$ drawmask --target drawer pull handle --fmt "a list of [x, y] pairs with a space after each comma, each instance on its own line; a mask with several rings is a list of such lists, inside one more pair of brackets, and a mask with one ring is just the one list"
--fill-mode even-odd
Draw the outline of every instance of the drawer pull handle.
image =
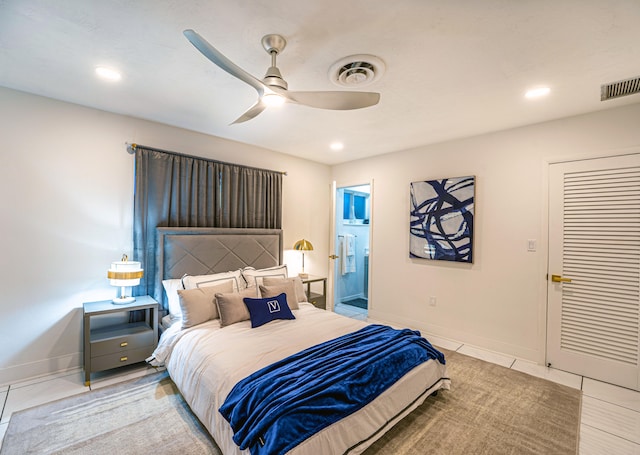
[[123, 362], [128, 360], [128, 357], [126, 356], [124, 356], [120, 358], [120, 361]]
[[120, 347], [124, 347], [128, 346], [128, 342], [121, 342], [120, 345]]

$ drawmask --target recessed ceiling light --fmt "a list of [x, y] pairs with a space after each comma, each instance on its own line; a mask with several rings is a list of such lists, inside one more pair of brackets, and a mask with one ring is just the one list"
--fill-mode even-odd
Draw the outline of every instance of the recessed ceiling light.
[[338, 151], [342, 150], [344, 148], [344, 144], [341, 142], [334, 142], [330, 144], [330, 146], [331, 150]]
[[117, 81], [121, 79], [121, 74], [117, 71], [109, 68], [103, 67], [97, 67], [95, 70], [96, 74], [101, 77], [107, 80], [113, 81]]
[[549, 87], [539, 87], [532, 89], [528, 90], [525, 94], [526, 99], [533, 99], [542, 97], [547, 95], [551, 92]]

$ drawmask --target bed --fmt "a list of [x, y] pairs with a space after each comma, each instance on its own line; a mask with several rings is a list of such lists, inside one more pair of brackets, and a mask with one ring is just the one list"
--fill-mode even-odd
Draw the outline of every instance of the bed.
[[[250, 453], [249, 449], [241, 450], [233, 440], [234, 432], [219, 410], [244, 379], [276, 364], [320, 345], [367, 331], [392, 329], [344, 317], [315, 307], [297, 294], [285, 293], [290, 301], [298, 299], [291, 312], [295, 319], [276, 319], [254, 328], [252, 319], [237, 321], [229, 320], [224, 314], [222, 305], [217, 318], [184, 327], [190, 315], [185, 313], [181, 317], [166, 318], [164, 331], [151, 363], [165, 366], [174, 382], [195, 414], [211, 434], [225, 455]], [[287, 277], [282, 265], [282, 234], [281, 230], [192, 228], [158, 228], [157, 282], [165, 291], [162, 300], [164, 307], [169, 310], [172, 290], [166, 283], [171, 282], [176, 286], [186, 273], [194, 277], [224, 277], [224, 286], [234, 286], [233, 292], [251, 292], [251, 280], [256, 291], [262, 283], [296, 282], [295, 278]], [[435, 358], [418, 363], [369, 402], [287, 448], [286, 452], [297, 455], [342, 453], [359, 454], [372, 444], [397, 422], [407, 415], [438, 389], [450, 387], [445, 364]], [[325, 387], [339, 386], [341, 382], [324, 378]], [[221, 303], [228, 293], [217, 293]], [[288, 436], [286, 430], [279, 430], [282, 436]], [[239, 269], [244, 282], [237, 279]], [[283, 274], [282, 278], [270, 275]]]

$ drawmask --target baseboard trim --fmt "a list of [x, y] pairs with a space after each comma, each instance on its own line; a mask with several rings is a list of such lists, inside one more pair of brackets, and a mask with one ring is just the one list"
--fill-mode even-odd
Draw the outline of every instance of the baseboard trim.
[[535, 350], [476, 335], [431, 324], [392, 315], [386, 313], [369, 310], [369, 318], [384, 322], [391, 325], [399, 325], [419, 330], [428, 338], [428, 335], [437, 336], [448, 340], [513, 357], [538, 363], [540, 364], [540, 353]]
[[9, 385], [43, 376], [49, 375], [69, 370], [76, 369], [82, 366], [82, 352], [77, 352], [72, 354], [40, 360], [38, 361], [21, 364], [0, 369], [0, 386], [4, 386]]

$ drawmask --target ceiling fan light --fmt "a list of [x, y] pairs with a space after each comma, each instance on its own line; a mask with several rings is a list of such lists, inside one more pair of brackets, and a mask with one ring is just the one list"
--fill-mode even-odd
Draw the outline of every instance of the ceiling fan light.
[[284, 97], [278, 94], [265, 94], [262, 98], [262, 102], [266, 105], [270, 107], [275, 106], [282, 106], [285, 102], [286, 101]]

